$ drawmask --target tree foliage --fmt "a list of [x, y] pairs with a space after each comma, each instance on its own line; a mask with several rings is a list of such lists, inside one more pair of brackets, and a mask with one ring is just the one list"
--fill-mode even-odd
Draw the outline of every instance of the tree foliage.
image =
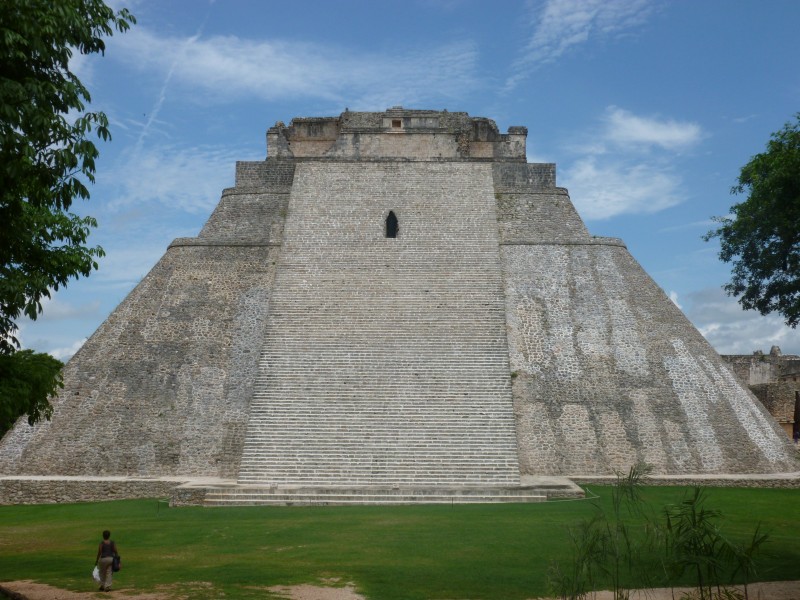
[[60, 384], [59, 371], [46, 358], [19, 351], [15, 322], [23, 315], [35, 320], [42, 310], [42, 300], [74, 278], [89, 275], [97, 266], [96, 259], [104, 254], [102, 248], [86, 246], [90, 229], [96, 226], [95, 220], [68, 212], [75, 199], [89, 199], [87, 184], [93, 183], [98, 150], [89, 138], [93, 131], [102, 141], [111, 138], [105, 113], [85, 110], [91, 98], [88, 90], [70, 69], [70, 60], [76, 52], [85, 55], [105, 52], [104, 38], [127, 30], [136, 19], [125, 9], [116, 12], [98, 0], [0, 0], [0, 188], [0, 355], [3, 361], [0, 376], [0, 411], [23, 406], [32, 421], [49, 416], [48, 398]]
[[11, 428], [20, 415], [26, 414], [31, 425], [43, 418], [49, 418], [52, 413], [52, 406], [47, 402], [41, 402], [42, 398], [46, 399], [56, 394], [59, 388], [63, 387], [61, 375], [62, 363], [48, 354], [34, 352], [30, 350], [22, 350], [10, 355], [0, 355], [0, 398], [4, 398], [0, 405], [0, 437]]
[[747, 200], [731, 207], [731, 216], [714, 218], [721, 225], [707, 234], [704, 239], [720, 238], [720, 259], [733, 264], [731, 281], [723, 287], [728, 294], [739, 298], [739, 303], [746, 309], [756, 309], [762, 314], [776, 312], [782, 315], [789, 326], [796, 327], [800, 319], [800, 112], [793, 122], [789, 122], [779, 131], [772, 134], [766, 152], [755, 155], [741, 170], [737, 184], [730, 191], [735, 194], [747, 194]]

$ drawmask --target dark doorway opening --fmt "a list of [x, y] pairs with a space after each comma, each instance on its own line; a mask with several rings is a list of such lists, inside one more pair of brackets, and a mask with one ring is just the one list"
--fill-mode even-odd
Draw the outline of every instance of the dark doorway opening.
[[385, 236], [388, 238], [396, 238], [398, 234], [399, 228], [398, 220], [394, 212], [390, 211], [386, 219], [385, 228]]
[[794, 421], [793, 426], [793, 440], [796, 442], [800, 442], [800, 391], [795, 391]]

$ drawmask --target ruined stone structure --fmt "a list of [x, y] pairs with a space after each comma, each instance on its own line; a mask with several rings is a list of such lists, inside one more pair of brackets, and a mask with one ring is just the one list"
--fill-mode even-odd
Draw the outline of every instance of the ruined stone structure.
[[729, 363], [736, 376], [748, 387], [781, 426], [790, 438], [797, 440], [800, 436], [800, 355], [783, 355], [778, 346], [772, 346], [769, 355], [757, 350], [751, 355], [723, 355], [722, 358]]
[[[336, 118], [295, 118], [288, 127], [279, 122], [267, 132], [268, 155], [265, 161], [237, 163], [235, 188], [228, 189], [198, 237], [176, 239], [161, 260], [69, 362], [52, 420], [32, 428], [21, 422], [0, 442], [0, 499], [25, 499], [26, 480], [70, 477], [142, 477], [142, 495], [157, 483], [201, 478], [271, 490], [415, 489], [418, 494], [471, 489], [510, 495], [531, 475], [603, 475], [645, 460], [660, 474], [781, 473], [797, 471], [793, 450], [777, 424], [634, 259], [621, 240], [590, 236], [563, 188], [556, 187], [555, 165], [526, 163], [526, 128], [512, 127], [501, 135], [493, 121], [460, 113], [396, 109], [380, 113], [345, 112]], [[183, 502], [209, 498], [197, 490], [184, 492]], [[103, 451], [107, 439], [114, 439], [113, 454]]]

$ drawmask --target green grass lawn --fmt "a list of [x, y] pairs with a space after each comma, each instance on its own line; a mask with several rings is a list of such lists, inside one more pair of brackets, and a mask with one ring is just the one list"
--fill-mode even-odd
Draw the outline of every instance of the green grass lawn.
[[[311, 583], [334, 579], [342, 585], [351, 581], [369, 599], [522, 599], [548, 594], [547, 569], [552, 560], [566, 561], [570, 554], [568, 528], [591, 516], [596, 509], [589, 500], [532, 504], [375, 507], [337, 507], [169, 508], [153, 499], [84, 504], [0, 507], [0, 581], [30, 579], [72, 590], [93, 590], [90, 575], [102, 530], [109, 527], [123, 557], [123, 569], [115, 579], [115, 588], [144, 592], [166, 584], [194, 598], [265, 598], [264, 586]], [[760, 520], [770, 536], [760, 580], [800, 579], [800, 490], [709, 489], [707, 506], [723, 511], [722, 530], [728, 537], [746, 539]], [[680, 501], [688, 490], [684, 488], [646, 487], [645, 496], [653, 508]], [[611, 488], [591, 486], [600, 497], [595, 502], [609, 510]]]

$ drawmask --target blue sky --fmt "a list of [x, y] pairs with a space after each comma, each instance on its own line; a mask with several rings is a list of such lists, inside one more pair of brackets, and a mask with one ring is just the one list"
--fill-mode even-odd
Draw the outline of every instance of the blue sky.
[[92, 92], [92, 109], [105, 111], [111, 121], [113, 141], [99, 144], [101, 155], [91, 200], [74, 205], [76, 212], [95, 216], [100, 224], [90, 239], [107, 251], [98, 271], [54, 294], [38, 321], [19, 324], [22, 344], [67, 360], [154, 265], [173, 238], [196, 235], [220, 198], [222, 188], [233, 186], [235, 161], [264, 159], [266, 128], [296, 116], [336, 116], [345, 109], [380, 111], [392, 106], [457, 111], [494, 119], [502, 131], [513, 125], [528, 126], [528, 161], [557, 163], [558, 185], [566, 187], [592, 234], [623, 238], [634, 256], [720, 353], [747, 353], [779, 344], [784, 353], [800, 354], [800, 330], [787, 329], [779, 317], [746, 312], [721, 290], [731, 269], [717, 259], [718, 245], [702, 241], [714, 215], [727, 215], [730, 205], [744, 198], [729, 195], [741, 166], [764, 148], [769, 136], [800, 111], [800, 2], [793, 0], [518, 0], [295, 1], [237, 0], [114, 0], [112, 6], [130, 8], [139, 22], [130, 32], [109, 39], [105, 57], [76, 57], [73, 67]]

